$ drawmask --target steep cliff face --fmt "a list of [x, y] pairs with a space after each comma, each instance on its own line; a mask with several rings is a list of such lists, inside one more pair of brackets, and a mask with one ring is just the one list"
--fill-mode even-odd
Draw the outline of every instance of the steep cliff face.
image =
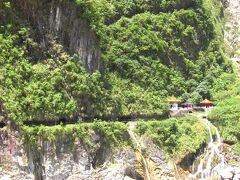
[[[68, 137], [59, 135], [56, 140], [48, 140], [41, 137], [37, 137], [37, 144], [33, 145], [30, 141], [21, 141], [20, 133], [15, 130], [10, 131], [12, 138], [10, 138], [8, 129], [1, 129], [1, 137], [0, 142], [5, 142], [5, 148], [1, 147], [0, 151], [1, 155], [0, 160], [0, 178], [11, 179], [18, 179], [29, 180], [33, 179], [40, 180], [44, 179], [49, 180], [70, 180], [79, 179], [77, 180], [96, 179], [112, 180], [127, 179], [131, 178], [143, 180], [145, 175], [140, 161], [134, 149], [130, 147], [121, 148], [118, 150], [111, 150], [104, 142], [104, 137], [93, 131], [89, 134], [89, 143], [94, 144], [94, 147], [90, 149], [87, 144], [79, 140]], [[175, 179], [174, 174], [168, 164], [166, 155], [147, 142], [152, 148], [148, 148], [147, 152], [149, 160], [147, 161], [155, 164], [152, 172], [159, 178]]]
[[[206, 96], [210, 96], [208, 87], [212, 85], [213, 78], [228, 70], [214, 31], [215, 27], [209, 12], [199, 4], [195, 4], [193, 0], [167, 1], [162, 1], [155, 6], [157, 1], [128, 1], [122, 0], [100, 1], [78, 1], [80, 5], [69, 0], [12, 0], [13, 8], [7, 3], [4, 7], [8, 13], [19, 10], [20, 22], [25, 21], [23, 27], [30, 27], [31, 37], [40, 44], [44, 51], [49, 51], [52, 39], [58, 41], [54, 45], [63, 45], [65, 51], [72, 55], [76, 53], [78, 58], [89, 73], [101, 69], [100, 44], [105, 65], [110, 72], [106, 71], [106, 76], [109, 87], [106, 88], [100, 73], [86, 74], [81, 65], [69, 58], [69, 62], [54, 69], [50, 66], [58, 61], [54, 59], [49, 63], [35, 62], [34, 57], [17, 56], [29, 53], [25, 51], [28, 45], [21, 42], [27, 39], [20, 28], [19, 35], [15, 43], [4, 29], [0, 37], [4, 40], [0, 61], [5, 68], [0, 68], [0, 72], [6, 73], [0, 78], [0, 83], [4, 85], [4, 100], [0, 99], [7, 105], [9, 114], [13, 114], [12, 119], [21, 123], [27, 119], [54, 120], [72, 117], [77, 112], [77, 117], [97, 117], [114, 113], [126, 116], [161, 114], [168, 111], [165, 102], [166, 96], [173, 94], [181, 96], [186, 92], [184, 99]], [[49, 127], [41, 126], [31, 130], [27, 139], [15, 130], [6, 130], [0, 140], [4, 146], [0, 147], [1, 158], [0, 169], [0, 177], [14, 179], [125, 179], [129, 177], [135, 179], [144, 179], [143, 156], [149, 166], [148, 171], [157, 179], [175, 179], [174, 168], [169, 167], [166, 154], [159, 150], [163, 143], [171, 153], [176, 147], [189, 147], [187, 152], [184, 148], [175, 149], [181, 152], [181, 159], [190, 152], [197, 150], [205, 138], [198, 138], [192, 146], [180, 144], [190, 141], [189, 127], [196, 127], [191, 125], [182, 126], [184, 130], [177, 130], [175, 122], [170, 126], [166, 123], [166, 130], [162, 132], [162, 125], [152, 126], [155, 131], [155, 141], [160, 143], [159, 148], [147, 137], [142, 149], [138, 152], [129, 144], [116, 150], [117, 145], [129, 137], [121, 136], [127, 134], [126, 125], [112, 126], [112, 122], [103, 127], [101, 122], [96, 126], [108, 131], [108, 137], [112, 137], [110, 141], [117, 140], [113, 134], [119, 135], [114, 151], [106, 142], [106, 137], [95, 130], [88, 128], [92, 126], [96, 127], [93, 123], [85, 125], [76, 123], [71, 130], [63, 131], [67, 126], [60, 126], [57, 135], [55, 127], [45, 132]], [[95, 33], [89, 28], [95, 25], [95, 32], [102, 38], [100, 43]], [[180, 131], [183, 137], [176, 141], [176, 137]], [[104, 24], [109, 19], [113, 19], [113, 24]], [[82, 140], [83, 135], [89, 137], [87, 142]], [[192, 134], [200, 136], [194, 130]], [[104, 9], [110, 5], [112, 9]], [[146, 131], [151, 127], [145, 126]], [[100, 31], [104, 30], [101, 37]], [[50, 57], [52, 52], [47, 52]], [[16, 45], [20, 50], [16, 51]], [[82, 131], [82, 127], [88, 129]], [[5, 23], [3, 28], [8, 27]]]
[[97, 37], [94, 32], [91, 31], [89, 26], [85, 19], [81, 18], [81, 10], [77, 6], [70, 2], [66, 1], [45, 0], [43, 1], [35, 0], [33, 1], [27, 0], [28, 1], [18, 0], [14, 2], [20, 9], [22, 13], [26, 18], [27, 20], [36, 31], [36, 40], [40, 42], [43, 47], [47, 48], [49, 44], [49, 36], [56, 38], [59, 43], [63, 45], [68, 52], [72, 54], [76, 54], [77, 56], [82, 62], [87, 71], [92, 72], [101, 69], [100, 51]]
[[228, 54], [232, 61], [237, 63], [237, 64], [240, 69], [240, 50], [239, 52], [240, 44], [240, 20], [240, 1], [238, 0], [225, 0], [224, 3], [226, 8], [225, 9], [225, 32], [224, 30], [225, 37], [226, 49]]
[[[212, 86], [215, 78], [219, 76], [225, 71], [231, 71], [231, 67], [225, 62], [225, 58], [221, 48], [220, 36], [215, 31], [215, 22], [210, 10], [214, 6], [207, 2], [189, 0], [185, 1], [134, 1], [116, 0], [108, 1], [102, 0], [84, 1], [38, 0], [12, 0], [11, 3], [3, 3], [1, 16], [4, 20], [11, 12], [12, 18], [4, 22], [1, 30], [3, 34], [4, 44], [1, 52], [3, 57], [1, 68], [3, 72], [9, 71], [4, 68], [10, 66], [15, 74], [23, 74], [17, 80], [19, 87], [13, 77], [9, 77], [7, 73], [2, 75], [1, 82], [4, 86], [6, 96], [3, 100], [9, 113], [14, 115], [14, 121], [39, 120], [77, 119], [91, 120], [95, 117], [105, 119], [122, 119], [122, 117], [150, 117], [167, 113], [166, 97], [172, 95], [179, 96], [186, 100], [199, 102], [204, 97], [210, 98], [212, 94]], [[83, 69], [81, 64], [72, 56], [75, 52], [85, 68], [90, 72], [101, 69], [101, 59], [104, 63], [104, 69], [101, 74], [97, 72], [89, 75]], [[7, 97], [11, 92], [6, 92], [14, 86], [16, 90], [14, 101], [19, 102], [17, 106]], [[8, 33], [17, 34], [17, 38], [9, 37]], [[15, 53], [12, 47], [17, 47], [21, 53]], [[19, 63], [20, 55], [24, 56], [21, 60], [27, 62]], [[11, 21], [14, 28], [7, 28]], [[32, 71], [26, 73], [25, 68]], [[22, 64], [24, 68], [17, 68]], [[9, 63], [6, 59], [14, 61]], [[18, 65], [11, 64], [16, 61]], [[11, 52], [5, 55], [6, 51]], [[51, 88], [46, 87], [51, 84]], [[8, 82], [12, 82], [11, 86]]]

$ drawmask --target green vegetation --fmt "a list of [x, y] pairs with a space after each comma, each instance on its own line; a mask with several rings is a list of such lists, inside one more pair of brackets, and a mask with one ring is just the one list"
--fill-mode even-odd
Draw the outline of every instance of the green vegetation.
[[[0, 34], [0, 55], [1, 53], [0, 62], [0, 75], [1, 91], [3, 91], [1, 98], [8, 113], [9, 118], [19, 123], [26, 120], [57, 120], [60, 118], [68, 117], [69, 118], [77, 116], [80, 112], [83, 118], [85, 114], [88, 114], [87, 109], [95, 109], [96, 114], [104, 110], [104, 88], [100, 73], [96, 72], [92, 74], [88, 74], [82, 67], [80, 62], [71, 58], [63, 52], [60, 59], [46, 59], [47, 63], [33, 63], [33, 59], [27, 55], [28, 46], [30, 46], [34, 44], [28, 36], [28, 31], [23, 28], [21, 29], [13, 35], [8, 32], [12, 30], [6, 30], [7, 26], [3, 26], [0, 30], [4, 34]], [[92, 104], [86, 104], [91, 99]], [[56, 50], [52, 49], [56, 51], [61, 50], [61, 46]], [[25, 38], [31, 42], [24, 41]], [[95, 114], [91, 113], [93, 117]], [[12, 29], [10, 25], [9, 29]]]
[[99, 121], [95, 121], [94, 123], [82, 123], [71, 125], [66, 125], [48, 126], [50, 127], [44, 126], [39, 126], [33, 127], [23, 126], [23, 141], [28, 142], [33, 146], [39, 146], [38, 140], [48, 141], [54, 143], [60, 141], [71, 140], [68, 142], [72, 143], [72, 149], [75, 142], [81, 142], [85, 145], [87, 145], [90, 149], [94, 149], [96, 145], [96, 140], [103, 144], [114, 149], [114, 147], [121, 147], [125, 146], [130, 145], [129, 137], [128, 132], [128, 127], [126, 124], [119, 122], [111, 122], [111, 123]]
[[[233, 148], [235, 155], [240, 156], [240, 142], [239, 142], [235, 144], [234, 143]], [[237, 163], [239, 163], [238, 161]]]
[[[48, 35], [49, 45], [47, 51], [42, 48], [40, 42], [34, 38], [35, 31], [21, 15], [16, 18], [16, 14], [22, 14], [6, 0], [0, 4], [0, 61], [1, 65], [0, 70], [0, 89], [2, 93], [1, 100], [8, 115], [8, 118], [20, 124], [25, 121], [56, 121], [60, 119], [72, 119], [76, 120], [111, 117], [107, 119], [117, 119], [122, 116], [155, 115], [160, 115], [167, 112], [166, 97], [172, 95], [196, 102], [205, 97], [210, 98], [217, 90], [214, 85], [215, 80], [225, 72], [229, 74], [231, 67], [226, 61], [222, 49], [222, 33], [219, 19], [222, 9], [216, 1], [190, 1], [141, 0], [121, 1], [96, 0], [90, 1], [84, 0], [64, 1], [65, 5], [74, 4], [78, 7], [80, 15], [88, 21], [91, 28], [97, 35], [100, 41], [101, 55], [104, 65], [104, 71], [89, 74], [84, 70], [81, 64], [74, 56], [70, 56], [65, 47], [59, 44], [56, 37], [52, 34]], [[32, 6], [38, 6], [37, 0], [25, 2]]]
[[209, 114], [208, 118], [218, 127], [219, 127], [221, 133], [224, 141], [230, 145], [234, 145], [234, 149], [237, 154], [239, 155], [240, 149], [240, 131], [239, 133], [240, 125], [240, 110], [239, 106], [240, 100], [240, 96], [235, 96], [228, 98], [218, 103], [218, 106]]
[[[88, 74], [83, 68], [80, 62], [66, 53], [61, 45], [57, 43], [55, 39], [51, 37], [50, 46], [47, 53], [42, 54], [40, 44], [35, 41], [31, 37], [31, 30], [22, 27], [15, 22], [13, 9], [10, 3], [1, 4], [1, 17], [5, 21], [1, 21], [0, 36], [1, 41], [0, 46], [0, 52], [1, 56], [0, 60], [1, 64], [0, 70], [1, 74], [0, 80], [2, 93], [1, 100], [8, 114], [8, 118], [20, 124], [25, 121], [56, 121], [63, 118], [68, 119], [88, 119], [96, 117], [100, 118], [107, 116], [117, 117], [125, 115], [136, 115], [141, 114], [148, 115], [165, 113], [167, 110], [166, 101], [159, 95], [160, 93], [149, 92], [127, 80], [123, 80], [112, 74], [96, 72], [92, 74]], [[129, 89], [122, 88], [125, 86], [129, 87]]]
[[167, 152], [171, 157], [175, 159], [176, 162], [180, 162], [185, 156], [192, 153], [196, 153], [196, 151], [200, 149], [202, 145], [208, 141], [208, 132], [204, 123], [200, 120], [193, 116], [189, 116], [179, 119], [174, 119], [174, 118], [162, 121], [160, 121], [138, 122], [137, 127], [137, 132], [141, 135], [145, 135], [151, 138], [156, 145]]
[[[197, 102], [203, 97], [210, 98], [212, 85], [215, 78], [220, 76], [225, 71], [231, 71], [230, 65], [226, 63], [223, 51], [223, 36], [220, 17], [222, 12], [219, 1], [211, 1], [207, 0], [201, 1], [153, 1], [149, 0], [137, 1], [119, 1], [93, 0], [86, 5], [86, 0], [78, 0], [77, 3], [82, 8], [83, 14], [89, 22], [91, 27], [98, 35], [101, 41], [102, 57], [108, 70], [113, 73], [117, 74], [119, 78], [126, 79], [147, 91], [161, 91], [161, 94], [165, 96], [171, 95], [182, 96], [183, 99]], [[101, 7], [101, 3], [109, 5]], [[107, 9], [104, 7], [112, 7]]]
[[[75, 6], [79, 11], [79, 17], [84, 18], [93, 32], [97, 35], [101, 52], [101, 59], [103, 63], [103, 70], [90, 74], [83, 67], [81, 62], [63, 45], [59, 43], [55, 33], [45, 34], [48, 40], [48, 47], [43, 47], [37, 27], [33, 27], [29, 21], [31, 14], [27, 19], [15, 5], [20, 2], [4, 0], [0, 2], [0, 113], [4, 120], [9, 119], [23, 127], [23, 140], [39, 148], [38, 140], [45, 140], [54, 143], [60, 140], [69, 139], [72, 144], [70, 148], [74, 148], [74, 142], [81, 142], [91, 149], [96, 148], [91, 138], [94, 133], [100, 137], [102, 143], [110, 147], [116, 147], [130, 145], [127, 124], [116, 122], [109, 123], [100, 121], [92, 123], [80, 123], [72, 125], [59, 125], [51, 127], [41, 126], [28, 127], [23, 124], [28, 121], [58, 122], [62, 119], [66, 120], [87, 121], [95, 118], [117, 120], [123, 117], [131, 117], [161, 115], [168, 113], [166, 97], [175, 96], [182, 100], [197, 102], [204, 98], [210, 98], [217, 102], [217, 106], [208, 117], [221, 131], [224, 141], [232, 144], [236, 154], [240, 155], [240, 117], [238, 104], [240, 103], [240, 88], [237, 76], [233, 72], [233, 68], [224, 55], [223, 35], [221, 22], [222, 8], [218, 0], [88, 0], [57, 0], [53, 3], [71, 7]], [[137, 134], [149, 136], [155, 143], [179, 163], [186, 155], [195, 153], [207, 142], [208, 133], [204, 123], [192, 116], [179, 119], [170, 119], [162, 121], [137, 122]], [[36, 8], [41, 2], [37, 0], [24, 0], [26, 6]]]
[[214, 98], [217, 106], [212, 111], [208, 116], [208, 119], [214, 123], [220, 130], [222, 137], [224, 141], [225, 142], [231, 145], [233, 145], [234, 152], [238, 155], [240, 154], [240, 131], [239, 133], [240, 125], [240, 110], [239, 106], [240, 100], [240, 91], [239, 78], [236, 71], [236, 73], [232, 75], [228, 74], [223, 74], [218, 78], [216, 79], [214, 87], [218, 90], [218, 92], [213, 94], [213, 98]]

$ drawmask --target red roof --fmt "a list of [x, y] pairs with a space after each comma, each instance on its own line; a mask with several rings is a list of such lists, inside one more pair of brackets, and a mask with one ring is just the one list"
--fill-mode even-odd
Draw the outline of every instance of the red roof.
[[201, 102], [199, 103], [202, 104], [213, 104], [213, 102], [209, 100], [206, 99]]

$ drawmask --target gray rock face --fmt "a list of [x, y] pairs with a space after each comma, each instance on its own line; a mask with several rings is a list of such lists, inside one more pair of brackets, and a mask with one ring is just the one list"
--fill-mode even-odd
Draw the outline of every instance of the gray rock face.
[[[91, 149], [79, 140], [72, 141], [72, 139], [65, 137], [58, 137], [58, 139], [52, 142], [40, 138], [37, 146], [33, 146], [26, 142], [23, 144], [17, 136], [16, 132], [11, 132], [17, 138], [14, 138], [14, 152], [11, 159], [5, 162], [4, 166], [0, 166], [0, 180], [14, 179], [29, 180], [87, 180], [97, 180], [95, 179], [108, 180], [139, 179], [144, 179], [143, 175], [138, 173], [139, 161], [135, 155], [135, 150], [130, 147], [126, 147], [122, 149], [112, 151], [108, 146], [103, 143], [101, 136], [93, 131], [91, 134], [90, 142], [95, 145]], [[167, 164], [166, 156], [159, 150], [155, 148], [148, 148], [146, 152], [150, 160], [156, 164], [156, 169], [154, 169], [154, 173], [159, 175], [155, 177], [169, 179], [174, 179], [173, 174]], [[10, 140], [7, 135], [5, 139], [9, 145]], [[4, 151], [9, 151], [9, 147], [7, 147]], [[0, 153], [3, 153], [1, 148]]]
[[152, 140], [147, 137], [144, 137], [143, 141], [144, 143], [145, 150], [148, 155], [149, 160], [153, 162], [155, 165], [154, 174], [155, 179], [176, 179], [175, 176], [176, 176], [173, 169], [169, 166], [168, 162], [167, 158], [168, 159], [167, 155], [162, 151], [157, 148], [152, 141]]
[[38, 35], [40, 37], [36, 37], [44, 47], [48, 47], [48, 38], [49, 37], [45, 36], [50, 34], [57, 37], [57, 41], [63, 45], [66, 50], [67, 50], [72, 54], [76, 54], [83, 64], [87, 71], [92, 72], [101, 68], [100, 51], [99, 47], [98, 40], [95, 34], [91, 31], [87, 21], [82, 18], [81, 9], [75, 5], [71, 2], [67, 1], [55, 0], [16, 0], [16, 3], [26, 15], [27, 20], [34, 26], [32, 27], [37, 27]]
[[235, 176], [234, 174], [233, 180], [240, 180], [240, 174], [236, 174]]
[[34, 179], [34, 175], [30, 172], [30, 170], [27, 164], [26, 163], [26, 156], [27, 155], [23, 154], [23, 150], [20, 145], [20, 142], [18, 138], [19, 137], [19, 133], [17, 131], [11, 130], [7, 127], [0, 129], [0, 145], [1, 143], [0, 150], [0, 180], [6, 180], [17, 179], [30, 180]]
[[239, 37], [240, 29], [240, 1], [238, 0], [224, 0], [223, 2], [225, 9], [224, 16], [225, 14], [225, 30], [224, 32], [225, 44], [227, 52], [229, 55], [232, 61], [236, 63], [240, 71], [240, 48], [240, 35]]
[[233, 173], [227, 170], [225, 170], [220, 173], [222, 174], [220, 174], [222, 179], [232, 179], [233, 175]]
[[227, 167], [222, 171], [221, 171], [220, 175], [222, 180], [239, 180], [240, 178], [240, 167], [233, 167], [229, 166]]

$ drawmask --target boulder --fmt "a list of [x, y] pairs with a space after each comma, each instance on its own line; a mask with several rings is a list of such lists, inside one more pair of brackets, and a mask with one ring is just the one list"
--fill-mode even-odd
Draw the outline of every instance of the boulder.
[[227, 168], [223, 170], [220, 174], [221, 178], [225, 180], [226, 179], [232, 179], [234, 174], [233, 173], [229, 168]]
[[235, 167], [234, 170], [234, 174], [240, 174], [240, 167]]
[[134, 179], [127, 176], [126, 177], [125, 175], [124, 180], [134, 180]]
[[240, 180], [240, 174], [236, 174], [233, 178], [233, 180]]

